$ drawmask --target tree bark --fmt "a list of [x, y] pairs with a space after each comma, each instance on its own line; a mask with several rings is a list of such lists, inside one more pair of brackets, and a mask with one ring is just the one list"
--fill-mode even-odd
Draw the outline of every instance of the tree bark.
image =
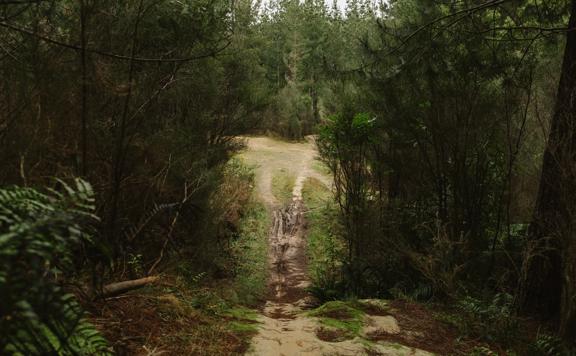
[[[525, 280], [522, 287], [524, 308], [535, 308], [559, 317], [559, 334], [570, 343], [576, 340], [576, 187], [576, 31], [570, 30], [566, 32], [566, 44], [555, 107], [547, 145], [544, 155], [539, 192], [532, 222], [529, 232], [530, 241], [538, 253], [533, 253], [525, 271]], [[571, 14], [568, 29], [576, 28], [576, 0], [571, 1]]]

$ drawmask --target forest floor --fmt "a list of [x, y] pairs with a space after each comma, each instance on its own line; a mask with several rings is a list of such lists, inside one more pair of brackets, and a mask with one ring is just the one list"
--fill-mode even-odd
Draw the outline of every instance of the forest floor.
[[[257, 319], [260, 325], [247, 354], [256, 355], [428, 355], [428, 352], [396, 343], [383, 336], [401, 334], [398, 320], [388, 312], [389, 306], [385, 301], [373, 300], [359, 300], [352, 305], [346, 302], [330, 302], [314, 309], [317, 304], [307, 290], [311, 283], [308, 271], [306, 234], [307, 230], [302, 192], [304, 181], [313, 178], [329, 188], [332, 183], [330, 177], [321, 171], [315, 161], [317, 154], [313, 138], [309, 137], [303, 143], [289, 143], [262, 137], [247, 138], [247, 149], [242, 155], [246, 162], [256, 167], [256, 189], [261, 199], [267, 206], [273, 221], [269, 236], [269, 277], [265, 302]], [[291, 189], [291, 199], [287, 199], [286, 189]]]

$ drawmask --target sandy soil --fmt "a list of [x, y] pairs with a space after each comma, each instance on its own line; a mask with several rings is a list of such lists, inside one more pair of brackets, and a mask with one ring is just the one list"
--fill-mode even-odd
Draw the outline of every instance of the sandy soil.
[[[256, 188], [259, 195], [269, 208], [273, 217], [273, 224], [269, 236], [269, 276], [267, 301], [259, 318], [261, 325], [259, 332], [254, 338], [248, 355], [268, 356], [325, 355], [429, 355], [429, 353], [400, 345], [384, 343], [373, 345], [369, 353], [364, 341], [359, 338], [337, 342], [322, 341], [316, 336], [320, 327], [318, 320], [307, 316], [302, 312], [314, 303], [305, 289], [310, 283], [307, 274], [306, 246], [302, 196], [302, 185], [307, 177], [315, 177], [331, 188], [332, 179], [313, 169], [312, 164], [317, 154], [313, 138], [309, 138], [305, 143], [287, 143], [263, 137], [247, 138], [247, 149], [242, 155], [247, 162], [256, 166]], [[287, 206], [281, 206], [272, 193], [272, 178], [279, 169], [285, 169], [296, 178], [292, 193], [293, 197], [292, 202]], [[366, 331], [374, 332], [381, 329], [385, 332], [396, 332], [397, 324], [393, 317], [378, 318], [367, 316]]]

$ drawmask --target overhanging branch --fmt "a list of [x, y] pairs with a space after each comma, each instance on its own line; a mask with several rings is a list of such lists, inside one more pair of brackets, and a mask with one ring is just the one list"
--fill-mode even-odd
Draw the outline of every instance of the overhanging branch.
[[[181, 58], [147, 58], [126, 56], [107, 52], [96, 49], [87, 48], [83, 49], [87, 52], [120, 60], [132, 60], [137, 62], [160, 63], [175, 63], [193, 61], [216, 56], [219, 53], [223, 51], [230, 46], [231, 42], [229, 39], [226, 44], [208, 53]], [[26, 35], [34, 37], [48, 43], [58, 46], [78, 51], [82, 51], [83, 47], [76, 45], [67, 43], [45, 36], [39, 34], [27, 29], [21, 28], [5, 22], [0, 22], [0, 26]]]

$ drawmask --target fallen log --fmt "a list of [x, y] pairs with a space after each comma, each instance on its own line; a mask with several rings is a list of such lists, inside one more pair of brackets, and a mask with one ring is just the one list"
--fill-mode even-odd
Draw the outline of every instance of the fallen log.
[[136, 289], [143, 287], [146, 285], [156, 282], [159, 278], [159, 276], [151, 276], [138, 279], [119, 282], [106, 285], [102, 288], [102, 292], [96, 297], [104, 298], [116, 296], [127, 292]]

